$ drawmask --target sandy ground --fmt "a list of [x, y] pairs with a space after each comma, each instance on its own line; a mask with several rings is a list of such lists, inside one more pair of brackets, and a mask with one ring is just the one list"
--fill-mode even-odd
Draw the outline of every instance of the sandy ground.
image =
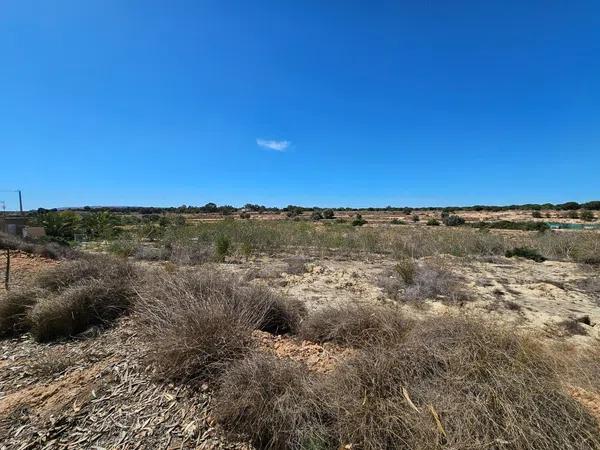
[[[0, 342], [0, 449], [51, 448], [157, 448], [248, 449], [248, 444], [227, 441], [210, 418], [210, 385], [193, 392], [184, 387], [159, 381], [143, 362], [143, 349], [127, 316], [111, 329], [94, 338], [72, 340], [51, 345], [36, 344], [28, 335]], [[535, 333], [551, 342], [561, 342], [578, 348], [591, 345], [600, 345], [600, 293], [598, 289], [600, 270], [572, 263], [551, 261], [539, 263], [517, 258], [466, 259], [445, 256], [444, 263], [457, 277], [469, 300], [457, 305], [438, 299], [399, 303], [408, 315], [417, 316], [451, 311], [461, 314], [475, 314]], [[255, 283], [262, 283], [291, 297], [303, 300], [310, 310], [347, 303], [383, 303], [396, 302], [381, 288], [381, 278], [389, 275], [397, 261], [372, 257], [359, 261], [339, 258], [305, 259], [296, 257], [276, 258], [263, 257], [249, 261], [214, 265], [216, 269]], [[320, 345], [285, 336], [256, 332], [255, 337], [260, 348], [275, 355], [304, 363], [312, 370], [327, 373], [348, 351], [333, 345]], [[13, 282], [17, 285], [25, 282], [41, 269], [55, 265], [54, 261], [15, 253], [13, 260]], [[573, 387], [570, 393], [600, 418], [599, 394]], [[560, 322], [588, 317], [579, 323], [578, 334], [570, 333]]]

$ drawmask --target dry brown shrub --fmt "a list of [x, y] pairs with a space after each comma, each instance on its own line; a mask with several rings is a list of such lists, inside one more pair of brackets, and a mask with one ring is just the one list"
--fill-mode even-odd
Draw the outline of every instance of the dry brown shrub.
[[91, 278], [82, 280], [69, 286], [57, 293], [40, 298], [32, 308], [28, 318], [31, 324], [31, 332], [36, 340], [44, 342], [76, 335], [95, 325], [104, 326], [109, 324], [129, 310], [134, 293], [129, 283], [125, 280], [95, 279]]
[[420, 262], [417, 266], [412, 284], [408, 285], [402, 294], [402, 298], [409, 301], [413, 301], [438, 298], [446, 301], [455, 302], [463, 301], [469, 299], [467, 294], [461, 285], [461, 280], [448, 268], [448, 264], [442, 260], [428, 260]]
[[224, 374], [217, 392], [213, 413], [218, 422], [234, 437], [251, 440], [255, 447], [261, 449], [317, 449], [334, 448], [330, 444], [329, 431], [324, 424], [327, 418], [319, 416], [323, 409], [315, 389], [315, 379], [303, 364], [265, 354], [257, 353], [237, 362]]
[[391, 339], [397, 339], [407, 332], [410, 322], [404, 318], [397, 308], [390, 306], [366, 305], [345, 305], [324, 308], [309, 315], [302, 323], [299, 335], [304, 339], [319, 343], [330, 342], [355, 347], [359, 347]]
[[401, 448], [428, 449], [448, 448], [457, 449], [492, 448], [521, 449], [587, 449], [600, 447], [600, 434], [597, 423], [580, 405], [565, 392], [555, 371], [539, 345], [530, 339], [518, 337], [514, 333], [470, 320], [448, 317], [429, 319], [412, 328], [402, 342], [366, 348], [355, 357], [340, 365], [328, 381], [325, 389], [324, 400], [335, 414], [335, 434], [340, 444], [351, 443], [354, 447], [367, 450]]
[[66, 288], [82, 280], [102, 280], [107, 283], [112, 283], [117, 284], [128, 283], [134, 275], [132, 266], [124, 259], [103, 255], [87, 255], [83, 258], [65, 262], [45, 271], [38, 275], [36, 285], [41, 288], [56, 292]]
[[532, 448], [549, 450], [600, 448], [600, 429], [590, 414], [565, 391], [556, 364], [537, 342], [504, 329], [472, 319], [443, 316], [420, 322], [398, 339], [381, 340], [366, 346], [327, 375], [309, 373], [304, 366], [269, 356], [259, 355], [240, 361], [224, 374], [213, 413], [220, 423], [235, 434], [250, 438], [258, 449], [305, 449], [354, 448], [364, 450], [408, 448], [413, 449], [477, 449], [482, 448], [518, 450]]
[[0, 298], [0, 337], [7, 337], [22, 333], [29, 329], [29, 312], [38, 299], [44, 295], [44, 291], [40, 289], [32, 288], [19, 289], [21, 290], [10, 291]]
[[191, 273], [153, 274], [151, 284], [141, 292], [136, 307], [139, 331], [149, 345], [148, 357], [162, 375], [170, 378], [197, 381], [220, 374], [227, 365], [245, 355], [254, 345], [250, 332], [256, 329], [277, 333], [296, 330], [302, 314], [301, 305], [289, 302], [263, 287], [245, 285], [208, 271]]

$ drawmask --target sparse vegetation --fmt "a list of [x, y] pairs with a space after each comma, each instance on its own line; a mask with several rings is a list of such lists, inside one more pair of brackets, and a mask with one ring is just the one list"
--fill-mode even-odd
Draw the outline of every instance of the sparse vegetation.
[[465, 224], [465, 220], [463, 217], [456, 215], [449, 215], [445, 217], [444, 216], [443, 221], [444, 225], [452, 227], [456, 226], [460, 226]]
[[30, 328], [30, 323], [29, 314], [30, 310], [44, 293], [42, 290], [34, 288], [11, 291], [0, 298], [0, 337], [8, 337], [20, 334], [26, 331]]
[[161, 374], [169, 378], [194, 382], [217, 376], [233, 361], [240, 358], [255, 346], [251, 332], [258, 329], [274, 333], [282, 333], [297, 329], [303, 312], [297, 303], [288, 303], [265, 288], [243, 285], [209, 272], [203, 271], [187, 275], [177, 274], [153, 274], [154, 281], [150, 287], [142, 292], [136, 307], [136, 316], [140, 324], [139, 330], [148, 344], [148, 358], [154, 363]]
[[218, 392], [215, 413], [217, 420], [237, 436], [248, 437], [258, 448], [341, 448], [348, 444], [366, 450], [397, 447], [400, 442], [408, 448], [479, 448], [483, 443], [502, 442], [505, 448], [514, 449], [529, 448], [532, 441], [537, 448], [554, 449], [596, 448], [600, 443], [600, 434], [595, 421], [580, 405], [565, 392], [553, 365], [536, 342], [500, 328], [453, 317], [423, 321], [394, 339], [377, 341], [340, 364], [331, 375], [324, 376], [310, 373], [301, 365], [272, 357], [257, 355], [236, 363], [224, 376]]
[[427, 226], [439, 226], [440, 224], [440, 223], [437, 219], [433, 218], [430, 218], [426, 223]]
[[353, 219], [352, 224], [354, 226], [361, 226], [367, 223], [368, 222], [364, 219], [363, 218], [361, 214], [357, 214], [355, 218]]
[[327, 307], [311, 314], [302, 324], [299, 337], [319, 343], [330, 342], [353, 347], [362, 347], [376, 342], [397, 339], [405, 333], [409, 326], [409, 321], [405, 319], [395, 307], [356, 305], [346, 305], [335, 307]]
[[516, 247], [513, 249], [507, 250], [505, 256], [510, 258], [511, 257], [520, 257], [532, 260], [536, 262], [543, 262], [547, 259], [536, 250], [531, 248], [525, 247]]

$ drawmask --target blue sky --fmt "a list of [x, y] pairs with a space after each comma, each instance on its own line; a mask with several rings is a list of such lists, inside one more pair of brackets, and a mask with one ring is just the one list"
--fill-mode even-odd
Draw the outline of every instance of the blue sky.
[[[290, 204], [333, 206], [402, 206], [584, 201], [600, 198], [600, 3], [596, 1], [369, 1], [85, 0], [5, 0], [0, 3], [0, 145], [2, 170], [0, 189], [23, 188], [25, 208], [86, 205], [168, 205], [216, 203], [239, 205], [248, 202], [279, 206]], [[0, 191], [9, 208], [17, 206], [15, 196]]]

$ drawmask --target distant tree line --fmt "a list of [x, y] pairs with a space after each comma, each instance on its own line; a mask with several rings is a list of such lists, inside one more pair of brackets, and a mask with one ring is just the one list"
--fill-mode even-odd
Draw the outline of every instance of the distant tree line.
[[530, 211], [557, 210], [571, 211], [583, 209], [588, 210], [600, 210], [600, 201], [593, 201], [582, 203], [572, 202], [557, 204], [548, 203], [540, 204], [534, 204], [490, 205], [456, 206], [434, 207], [396, 207], [392, 206], [360, 208], [340, 207], [322, 208], [314, 206], [310, 207], [295, 205], [291, 205], [281, 208], [249, 203], [240, 208], [229, 205], [220, 205], [210, 202], [202, 206], [183, 205], [176, 207], [151, 207], [129, 206], [108, 206], [96, 207], [86, 206], [82, 208], [39, 209], [30, 213], [41, 213], [67, 210], [79, 212], [108, 212], [118, 214], [137, 214], [141, 215], [162, 214], [184, 214], [217, 213], [226, 215], [238, 212], [273, 213], [285, 213], [289, 216], [296, 216], [307, 212], [332, 210], [340, 212], [347, 211], [357, 211], [380, 212], [384, 211], [399, 212], [409, 215], [414, 211], [421, 211], [428, 210], [441, 211], [450, 213], [457, 210], [496, 212], [510, 210], [526, 210]]

